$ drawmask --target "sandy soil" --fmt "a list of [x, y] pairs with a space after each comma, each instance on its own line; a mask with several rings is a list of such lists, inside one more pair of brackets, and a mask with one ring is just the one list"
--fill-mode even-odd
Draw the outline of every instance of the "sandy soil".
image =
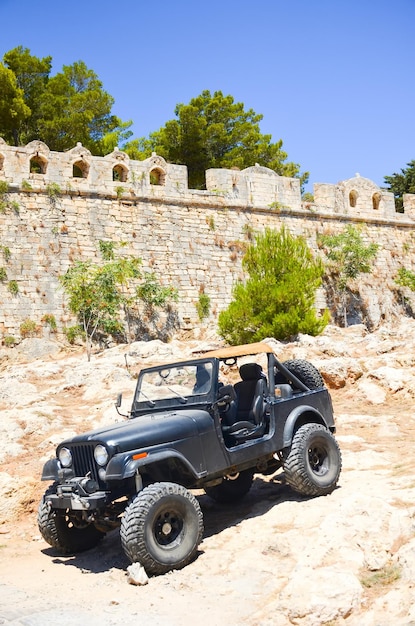
[[[289, 581], [299, 555], [311, 545], [320, 546], [322, 531], [327, 545], [314, 555], [329, 565], [342, 559], [335, 547], [337, 527], [345, 524], [345, 510], [353, 511], [353, 499], [378, 494], [399, 509], [412, 507], [397, 487], [411, 483], [415, 467], [413, 452], [415, 424], [411, 409], [393, 401], [379, 405], [359, 404], [348, 391], [333, 391], [332, 395], [338, 424], [338, 439], [343, 453], [343, 468], [338, 489], [328, 497], [307, 500], [299, 497], [285, 485], [282, 472], [268, 478], [257, 477], [249, 494], [239, 503], [231, 507], [218, 505], [201, 492], [196, 492], [204, 514], [205, 532], [197, 559], [183, 570], [150, 578], [148, 584], [140, 587], [128, 584], [126, 570], [129, 563], [121, 550], [118, 530], [108, 534], [97, 548], [76, 556], [62, 557], [44, 543], [37, 530], [36, 519], [37, 504], [45, 488], [39, 477], [44, 449], [39, 447], [45, 436], [34, 431], [21, 457], [7, 457], [0, 470], [18, 478], [19, 495], [17, 508], [0, 527], [0, 624], [19, 624], [38, 626], [54, 622], [60, 625], [119, 625], [128, 621], [155, 626], [205, 626], [244, 625], [251, 626], [301, 624], [350, 624], [348, 619], [339, 618], [324, 622], [308, 618], [293, 620], [275, 611], [279, 595]], [[71, 406], [80, 401], [79, 391], [75, 388], [63, 394], [59, 402], [63, 423], [70, 418]], [[385, 590], [381, 588], [365, 591], [363, 605], [367, 611]], [[373, 533], [382, 532], [373, 521]], [[349, 524], [359, 524], [357, 518]]]

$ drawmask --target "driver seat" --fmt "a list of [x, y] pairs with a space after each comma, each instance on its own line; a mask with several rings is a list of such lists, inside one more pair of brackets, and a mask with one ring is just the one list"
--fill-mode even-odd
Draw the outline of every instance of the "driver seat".
[[267, 388], [266, 378], [260, 365], [255, 363], [248, 363], [241, 366], [239, 372], [242, 380], [234, 385], [236, 396], [236, 421], [229, 425], [223, 425], [223, 431], [229, 441], [237, 443], [262, 436], [266, 428], [265, 417]]

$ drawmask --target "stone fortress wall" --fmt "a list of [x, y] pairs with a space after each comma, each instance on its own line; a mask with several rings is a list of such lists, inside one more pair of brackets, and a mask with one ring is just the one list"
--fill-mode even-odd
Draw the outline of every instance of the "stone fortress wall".
[[[4, 268], [0, 289], [0, 339], [10, 335], [18, 338], [21, 321], [29, 319], [39, 324], [45, 315], [55, 315], [59, 330], [72, 323], [58, 279], [76, 259], [99, 259], [98, 240], [125, 242], [122, 254], [133, 254], [142, 258], [144, 271], [154, 271], [162, 282], [177, 287], [179, 292], [178, 312], [183, 328], [191, 328], [198, 323], [196, 304], [202, 292], [210, 297], [212, 319], [230, 302], [233, 283], [243, 277], [241, 259], [254, 231], [268, 227], [279, 228], [284, 223], [293, 234], [305, 236], [309, 245], [317, 251], [316, 233], [336, 233], [349, 223], [364, 225], [365, 239], [382, 244], [365, 294], [379, 319], [386, 315], [392, 296], [388, 288], [401, 264], [413, 271], [415, 259], [415, 194], [404, 197], [404, 213], [396, 213], [392, 194], [359, 175], [334, 185], [314, 184], [314, 203], [302, 202], [299, 179], [280, 176], [270, 169], [257, 165], [241, 170], [210, 169], [206, 173], [206, 191], [188, 189], [186, 166], [170, 164], [156, 154], [143, 161], [130, 160], [127, 154], [117, 149], [104, 157], [96, 157], [80, 144], [65, 153], [53, 152], [42, 142], [34, 141], [23, 147], [8, 146], [0, 137], [0, 185], [5, 189], [0, 198], [0, 268]], [[318, 307], [325, 308], [324, 296], [320, 293]], [[14, 282], [15, 289], [10, 292], [10, 281]]]

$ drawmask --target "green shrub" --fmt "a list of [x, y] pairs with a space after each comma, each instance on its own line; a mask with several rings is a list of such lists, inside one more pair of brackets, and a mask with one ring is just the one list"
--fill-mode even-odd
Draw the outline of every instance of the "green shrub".
[[242, 266], [248, 276], [247, 281], [237, 283], [233, 290], [233, 299], [228, 308], [220, 313], [218, 321], [220, 334], [232, 345], [256, 342], [268, 337], [284, 340], [294, 337], [299, 333], [316, 335], [323, 331], [329, 320], [328, 312], [318, 318], [314, 303], [317, 288], [321, 285], [324, 268], [322, 261], [314, 257], [304, 238], [292, 236], [284, 225], [279, 232], [268, 228], [255, 236], [255, 240], [247, 249], [242, 261]]
[[15, 345], [17, 341], [16, 342], [16, 338], [10, 335], [6, 335], [3, 339], [3, 342], [6, 347], [11, 347]]
[[9, 280], [8, 286], [9, 292], [13, 295], [17, 295], [19, 291], [19, 289], [17, 281], [13, 280], [11, 280], [10, 282]]
[[3, 281], [7, 280], [7, 273], [5, 268], [4, 267], [0, 267], [0, 282], [5, 282]]
[[82, 337], [83, 335], [82, 329], [81, 329], [79, 325], [73, 325], [75, 326], [68, 327], [64, 329], [64, 332], [67, 339], [70, 344], [72, 345], [74, 344], [77, 337]]
[[20, 333], [22, 338], [25, 338], [37, 335], [39, 331], [39, 329], [36, 323], [32, 320], [28, 318], [22, 322], [20, 326]]
[[196, 308], [200, 321], [202, 321], [208, 317], [210, 312], [210, 297], [206, 293], [202, 292], [199, 295], [198, 301], [196, 304]]
[[47, 325], [48, 325], [51, 331], [51, 332], [55, 332], [57, 328], [56, 317], [52, 314], [46, 314], [42, 317], [41, 322]]

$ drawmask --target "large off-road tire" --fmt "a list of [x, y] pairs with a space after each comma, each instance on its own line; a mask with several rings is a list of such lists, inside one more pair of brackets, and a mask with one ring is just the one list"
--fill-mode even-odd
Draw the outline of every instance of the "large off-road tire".
[[254, 471], [250, 469], [234, 474], [225, 476], [220, 484], [210, 487], [206, 487], [204, 488], [207, 495], [217, 502], [226, 504], [234, 502], [242, 498], [251, 488], [253, 480]]
[[54, 485], [46, 491], [44, 496], [38, 507], [38, 528], [44, 540], [51, 546], [57, 550], [62, 554], [72, 554], [84, 551], [93, 548], [101, 541], [105, 534], [97, 529], [92, 523], [85, 522], [78, 513], [70, 511], [58, 511], [50, 510], [46, 503], [47, 495], [55, 492]]
[[335, 489], [341, 470], [341, 454], [338, 444], [331, 432], [320, 424], [310, 423], [302, 426], [298, 429], [293, 438], [291, 447], [285, 457], [283, 467], [287, 483], [298, 493], [308, 496], [316, 496], [329, 494]]
[[[324, 381], [318, 369], [311, 363], [305, 360], [299, 359], [294, 359], [283, 362], [283, 365], [311, 390], [319, 389], [325, 387]], [[285, 383], [287, 379], [277, 370], [275, 378], [275, 383]], [[293, 384], [294, 389], [297, 388]]]
[[162, 574], [171, 570], [182, 568], [194, 559], [203, 535], [203, 516], [198, 502], [192, 494], [182, 486], [174, 483], [163, 482], [153, 484], [143, 489], [128, 506], [121, 521], [120, 533], [122, 546], [128, 558], [133, 562], [139, 562], [149, 574]]

